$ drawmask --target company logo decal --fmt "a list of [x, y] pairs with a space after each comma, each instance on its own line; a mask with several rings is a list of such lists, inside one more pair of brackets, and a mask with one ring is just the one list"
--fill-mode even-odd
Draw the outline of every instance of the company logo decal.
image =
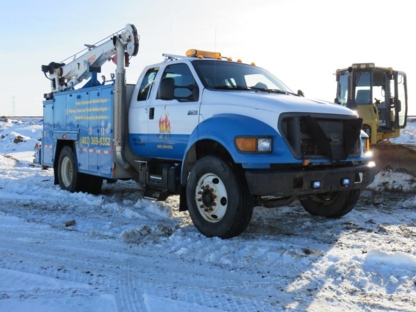
[[159, 119], [159, 138], [162, 139], [167, 139], [171, 131], [169, 116], [169, 115], [166, 109], [166, 105], [165, 105], [162, 113]]

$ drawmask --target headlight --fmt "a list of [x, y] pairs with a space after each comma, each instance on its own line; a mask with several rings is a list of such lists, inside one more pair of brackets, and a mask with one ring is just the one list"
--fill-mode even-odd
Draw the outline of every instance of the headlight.
[[236, 138], [235, 139], [235, 143], [237, 147], [240, 152], [259, 153], [267, 153], [271, 152], [272, 148], [272, 138], [264, 137], [238, 137]]
[[272, 142], [271, 138], [258, 138], [257, 143], [257, 151], [260, 152], [271, 152]]

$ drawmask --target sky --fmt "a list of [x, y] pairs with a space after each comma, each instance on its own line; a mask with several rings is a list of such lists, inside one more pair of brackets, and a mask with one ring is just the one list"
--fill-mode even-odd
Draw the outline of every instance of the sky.
[[[291, 311], [381, 311], [416, 311], [416, 204], [415, 187], [409, 192], [410, 177], [402, 173], [387, 172], [376, 176], [374, 183], [365, 190], [353, 211], [338, 220], [310, 216], [298, 202], [276, 209], [256, 207], [250, 225], [240, 236], [226, 240], [205, 237], [196, 230], [187, 212], [179, 212], [179, 200], [177, 196], [169, 197], [164, 203], [144, 199], [133, 181], [124, 181], [103, 185], [102, 193], [96, 196], [84, 193], [70, 193], [53, 184], [53, 170], [41, 170], [39, 165], [33, 164], [33, 148], [42, 131], [42, 119], [0, 119], [0, 311], [39, 312], [99, 312], [144, 311], [148, 312]], [[410, 122], [400, 139], [415, 144], [416, 126]], [[400, 193], [390, 191], [394, 188], [401, 189]]]
[[[131, 60], [131, 64], [126, 73], [128, 83], [135, 83], [144, 67], [162, 61], [164, 52], [183, 56], [188, 49], [213, 50], [248, 63], [254, 62], [272, 73], [294, 91], [301, 89], [306, 97], [333, 101], [336, 93], [335, 70], [360, 62], [372, 62], [379, 66], [389, 67], [406, 72], [408, 76], [409, 112], [416, 115], [416, 106], [412, 105], [413, 93], [416, 87], [416, 63], [414, 57], [416, 48], [412, 40], [416, 22], [413, 16], [412, 2], [407, 0], [356, 0], [342, 1], [320, 0], [214, 0], [210, 1], [170, 0], [128, 0], [115, 2], [107, 0], [73, 1], [67, 4], [49, 0], [3, 1], [0, 6], [0, 60], [2, 67], [0, 101], [0, 115], [27, 116], [42, 116], [43, 93], [50, 92], [50, 84], [41, 71], [41, 65], [46, 65], [53, 61], [59, 62], [84, 49], [84, 44], [93, 44], [123, 28], [129, 23], [135, 25], [140, 36], [139, 54]], [[111, 62], [103, 66], [102, 73], [108, 77], [115, 69]]]

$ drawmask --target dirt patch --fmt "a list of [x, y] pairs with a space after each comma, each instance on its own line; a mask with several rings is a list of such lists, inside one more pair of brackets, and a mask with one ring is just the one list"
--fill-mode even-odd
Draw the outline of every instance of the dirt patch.
[[19, 135], [13, 139], [13, 143], [19, 144], [17, 143], [25, 142], [23, 137]]

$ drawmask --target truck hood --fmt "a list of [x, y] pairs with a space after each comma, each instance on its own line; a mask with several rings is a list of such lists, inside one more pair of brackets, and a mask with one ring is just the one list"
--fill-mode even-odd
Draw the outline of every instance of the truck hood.
[[343, 106], [334, 103], [292, 95], [268, 93], [261, 91], [213, 91], [205, 89], [203, 93], [203, 105], [208, 104], [227, 105], [238, 106], [263, 110], [276, 113], [291, 112], [304, 112], [358, 116], [355, 112]]

